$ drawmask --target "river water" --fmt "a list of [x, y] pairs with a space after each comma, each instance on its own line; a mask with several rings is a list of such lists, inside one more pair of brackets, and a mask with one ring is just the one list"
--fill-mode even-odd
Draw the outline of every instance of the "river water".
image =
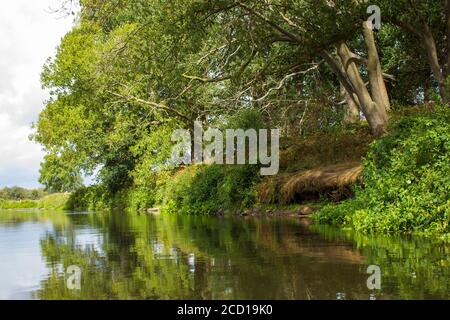
[[[357, 236], [348, 231], [337, 230], [329, 227], [312, 225], [308, 219], [288, 218], [228, 218], [163, 215], [159, 216], [118, 213], [75, 214], [17, 211], [0, 211], [0, 299], [365, 299], [450, 299], [450, 245], [431, 239]], [[367, 273], [368, 266], [380, 271], [379, 276]]]

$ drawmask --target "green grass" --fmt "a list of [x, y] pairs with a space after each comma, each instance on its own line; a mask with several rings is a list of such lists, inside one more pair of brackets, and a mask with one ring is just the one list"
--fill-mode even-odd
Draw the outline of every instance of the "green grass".
[[67, 209], [66, 208], [67, 202], [69, 200], [70, 194], [66, 193], [55, 193], [57, 194], [52, 194], [42, 198], [42, 199], [38, 200], [38, 208], [42, 209], [51, 210], [58, 210], [58, 211]]
[[38, 208], [38, 201], [36, 200], [22, 200], [18, 201], [8, 200], [0, 200], [0, 209], [25, 209]]
[[66, 205], [69, 198], [71, 194], [63, 193], [55, 193], [57, 194], [52, 194], [44, 197], [38, 200], [22, 200], [18, 201], [8, 200], [0, 200], [0, 209], [37, 209], [52, 210], [61, 211], [66, 209]]

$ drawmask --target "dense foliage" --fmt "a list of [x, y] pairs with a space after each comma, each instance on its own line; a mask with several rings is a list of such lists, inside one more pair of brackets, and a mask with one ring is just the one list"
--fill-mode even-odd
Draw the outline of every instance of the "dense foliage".
[[356, 189], [356, 198], [345, 202], [336, 206], [332, 205], [325, 208], [315, 216], [316, 221], [345, 225], [364, 232], [397, 233], [450, 233], [450, 113], [447, 106], [441, 106], [435, 112], [416, 115], [405, 116], [394, 122], [393, 126], [389, 135], [373, 143], [364, 162], [364, 187]]
[[216, 165], [209, 166], [195, 167], [187, 169], [175, 174], [160, 191], [163, 209], [169, 212], [178, 212], [188, 214], [223, 214], [227, 211], [241, 212], [241, 210], [251, 207], [256, 203], [255, 185], [259, 177], [258, 172], [259, 168], [252, 166], [227, 166], [226, 168]]

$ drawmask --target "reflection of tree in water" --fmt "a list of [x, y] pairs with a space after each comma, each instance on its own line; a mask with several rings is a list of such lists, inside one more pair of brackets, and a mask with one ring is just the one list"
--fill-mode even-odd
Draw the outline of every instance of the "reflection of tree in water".
[[[104, 299], [115, 298], [119, 299], [142, 298], [158, 298], [183, 296], [189, 288], [187, 285], [189, 273], [186, 266], [169, 259], [154, 259], [154, 249], [140, 232], [131, 232], [130, 220], [113, 215], [100, 215], [98, 216], [86, 216], [83, 222], [98, 227], [103, 237], [101, 248], [76, 245], [76, 232], [71, 232], [59, 235], [48, 234], [41, 242], [42, 251], [48, 263], [53, 268], [49, 278], [42, 282], [42, 288], [36, 292], [35, 297], [43, 299]], [[71, 291], [66, 288], [65, 280], [61, 271], [61, 264], [65, 271], [69, 265], [78, 265], [82, 270], [81, 291]], [[73, 225], [77, 225], [80, 221], [76, 221]]]
[[[335, 299], [338, 292], [346, 292], [346, 298], [367, 299], [370, 293], [366, 287], [365, 268], [371, 256], [366, 256], [367, 248], [357, 239], [358, 249], [348, 239], [332, 236], [329, 232], [322, 235], [312, 232], [297, 220], [241, 219], [181, 216], [155, 216], [115, 214], [73, 216], [64, 230], [48, 234], [41, 242], [42, 252], [51, 270], [50, 275], [35, 294], [37, 298], [50, 299], [104, 299], [108, 298], [119, 299], [179, 299], [229, 299], [315, 299], [322, 298]], [[82, 268], [82, 291], [67, 291], [62, 272], [70, 265], [77, 265]], [[91, 232], [102, 236], [99, 246], [76, 244], [81, 230], [86, 230], [86, 226], [90, 226]], [[399, 290], [400, 294], [412, 293], [406, 282], [405, 292]], [[432, 259], [420, 263], [435, 263]], [[386, 295], [396, 294], [387, 290]], [[387, 246], [387, 257], [390, 250]]]

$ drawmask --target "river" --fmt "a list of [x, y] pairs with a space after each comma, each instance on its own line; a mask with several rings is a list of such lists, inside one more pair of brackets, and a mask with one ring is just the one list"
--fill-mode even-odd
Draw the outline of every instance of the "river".
[[[356, 235], [349, 231], [314, 225], [307, 219], [289, 218], [244, 218], [165, 215], [155, 215], [116, 213], [56, 213], [41, 211], [0, 211], [0, 299], [306, 299], [450, 299], [450, 245], [433, 239], [369, 236]], [[380, 271], [378, 279], [367, 272], [369, 265]], [[377, 289], [367, 285], [372, 284], [377, 284]]]

